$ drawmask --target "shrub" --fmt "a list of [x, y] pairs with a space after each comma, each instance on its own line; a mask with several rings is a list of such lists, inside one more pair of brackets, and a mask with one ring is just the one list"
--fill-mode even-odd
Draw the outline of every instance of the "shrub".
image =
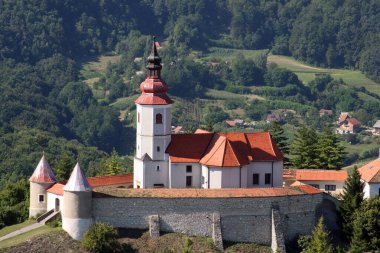
[[87, 250], [94, 253], [107, 252], [115, 252], [120, 246], [117, 240], [118, 236], [117, 230], [110, 225], [105, 223], [96, 223], [91, 225], [89, 229], [85, 234], [82, 241], [82, 246]]

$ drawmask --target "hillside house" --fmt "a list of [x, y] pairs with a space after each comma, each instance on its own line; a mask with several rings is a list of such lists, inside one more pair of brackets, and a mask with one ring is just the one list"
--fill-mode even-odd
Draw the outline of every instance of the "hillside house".
[[344, 184], [348, 176], [347, 171], [343, 170], [326, 170], [304, 169], [298, 169], [294, 170], [284, 170], [284, 176], [283, 174], [284, 181], [286, 186], [297, 186], [306, 184], [314, 187], [328, 193], [335, 195], [342, 193]]
[[236, 119], [232, 120], [226, 120], [226, 123], [228, 127], [238, 127], [242, 128], [246, 125], [245, 124], [244, 120], [240, 119]]
[[353, 134], [358, 132], [360, 128], [361, 124], [356, 118], [352, 118], [347, 112], [342, 112], [339, 117], [338, 122], [338, 126], [336, 130], [337, 133], [342, 134]]
[[380, 195], [380, 149], [379, 151], [379, 158], [376, 159], [370, 162], [363, 166], [358, 170], [361, 176], [362, 181], [365, 183], [364, 190], [364, 198], [371, 198]]
[[332, 116], [333, 114], [333, 110], [324, 109], [320, 109], [319, 114], [320, 117], [328, 116]]
[[270, 113], [272, 114], [268, 114], [266, 118], [266, 122], [268, 123], [273, 122], [281, 122], [283, 120], [281, 116], [276, 114]]
[[380, 135], [380, 120], [377, 120], [373, 127], [374, 129], [373, 128], [373, 133], [376, 135]]

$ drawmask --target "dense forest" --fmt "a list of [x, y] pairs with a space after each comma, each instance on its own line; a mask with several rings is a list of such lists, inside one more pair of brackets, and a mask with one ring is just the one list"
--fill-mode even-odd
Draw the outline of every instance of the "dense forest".
[[[275, 54], [290, 55], [298, 59], [318, 66], [360, 69], [373, 80], [380, 81], [379, 43], [380, 39], [380, 4], [378, 0], [361, 1], [281, 0], [259, 1], [237, 0], [199, 0], [195, 1], [143, 0], [138, 1], [54, 0], [29, 1], [25, 0], [2, 0], [0, 4], [0, 89], [2, 93], [0, 116], [0, 151], [1, 155], [0, 172], [0, 188], [4, 187], [4, 182], [9, 179], [15, 180], [30, 174], [43, 150], [47, 153], [53, 166], [57, 163], [63, 153], [71, 155], [72, 159], [80, 159], [90, 174], [96, 174], [102, 160], [106, 159], [113, 148], [120, 154], [131, 154], [134, 146], [133, 131], [118, 120], [119, 110], [108, 105], [119, 98], [136, 94], [136, 88], [143, 76], [128, 79], [138, 70], [143, 70], [144, 60], [140, 63], [133, 62], [136, 57], [146, 57], [151, 40], [150, 35], [156, 35], [168, 45], [160, 51], [166, 66], [163, 71], [164, 78], [171, 87], [171, 94], [187, 99], [204, 96], [207, 88], [222, 89], [239, 94], [252, 92], [270, 99], [249, 104], [232, 99], [226, 102], [225, 108], [245, 107], [247, 117], [254, 120], [263, 118], [270, 110], [286, 107], [292, 109], [296, 108], [304, 115], [317, 112], [316, 108], [366, 112], [364, 121], [370, 122], [380, 115], [378, 97], [365, 90], [351, 90], [340, 81], [333, 80], [328, 76], [321, 76], [306, 86], [292, 72], [279, 68], [266, 66], [266, 54], [261, 55], [256, 62], [239, 56], [231, 63], [210, 68], [188, 56], [193, 52], [201, 54], [213, 46], [238, 49], [267, 49]], [[81, 82], [79, 71], [83, 62], [90, 57], [115, 51], [123, 57], [120, 63], [108, 66], [106, 75], [95, 84], [106, 87], [107, 99], [98, 99], [89, 87]], [[201, 113], [201, 123], [218, 131], [218, 126], [213, 124], [224, 120], [229, 116], [218, 106], [206, 106]], [[178, 103], [173, 110], [174, 122], [183, 124], [181, 112], [183, 104]], [[367, 101], [358, 95], [363, 93], [375, 98]], [[199, 126], [197, 122], [185, 120], [195, 128]], [[274, 97], [284, 100], [271, 101]], [[320, 124], [313, 121], [312, 126]]]

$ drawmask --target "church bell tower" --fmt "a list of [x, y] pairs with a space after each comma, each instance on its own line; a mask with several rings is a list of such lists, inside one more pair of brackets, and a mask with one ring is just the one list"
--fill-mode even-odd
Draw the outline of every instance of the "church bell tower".
[[155, 39], [153, 38], [152, 50], [147, 60], [147, 77], [140, 85], [141, 94], [135, 102], [136, 106], [136, 119], [137, 123], [136, 132], [136, 154], [134, 160], [134, 188], [168, 187], [168, 177], [169, 158], [165, 151], [171, 140], [171, 104], [174, 102], [167, 96], [168, 87], [161, 78], [161, 59], [158, 54], [156, 46]]

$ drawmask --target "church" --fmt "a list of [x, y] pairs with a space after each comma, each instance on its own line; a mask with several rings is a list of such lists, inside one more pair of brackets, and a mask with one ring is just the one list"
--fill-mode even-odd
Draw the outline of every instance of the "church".
[[135, 102], [137, 115], [136, 152], [134, 159], [134, 188], [246, 188], [281, 187], [283, 183], [282, 175], [283, 171], [283, 155], [271, 138], [269, 132], [245, 133], [240, 132], [212, 133], [205, 131], [198, 131], [193, 134], [171, 134], [171, 106], [173, 102], [167, 94], [168, 87], [161, 78], [161, 61], [154, 42], [147, 66], [148, 71], [146, 80], [140, 84], [141, 94]]

